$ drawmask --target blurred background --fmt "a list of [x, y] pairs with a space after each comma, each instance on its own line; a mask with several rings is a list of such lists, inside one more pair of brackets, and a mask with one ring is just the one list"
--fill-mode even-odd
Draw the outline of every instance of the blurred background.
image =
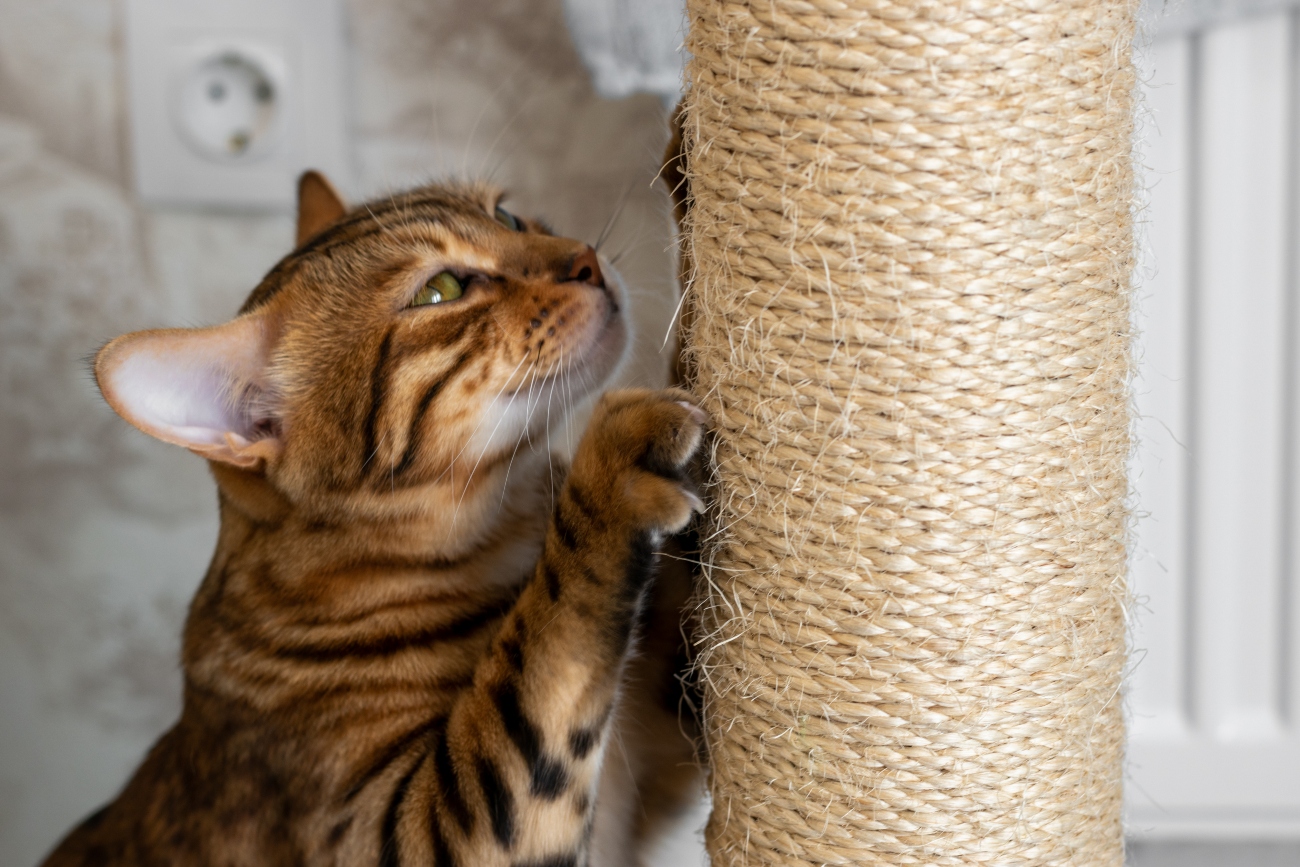
[[[104, 341], [129, 329], [222, 322], [292, 243], [291, 181], [304, 166], [324, 167], [353, 201], [446, 174], [488, 176], [508, 189], [512, 210], [546, 217], [560, 233], [593, 241], [618, 213], [606, 247], [632, 290], [638, 335], [624, 381], [655, 385], [665, 374], [662, 340], [677, 299], [667, 198], [655, 180], [680, 77], [681, 5], [664, 0], [0, 0], [0, 865], [34, 865], [70, 825], [110, 798], [179, 709], [179, 624], [216, 539], [215, 496], [202, 461], [131, 431], [99, 401], [84, 361]], [[1300, 19], [1287, 1], [1204, 2], [1146, 8], [1141, 161], [1145, 165], [1144, 256], [1139, 285], [1138, 451], [1135, 457], [1134, 668], [1127, 699], [1132, 727], [1127, 796], [1134, 865], [1300, 865], [1300, 594], [1294, 587], [1300, 529], [1300, 436], [1300, 260]], [[698, 810], [656, 856], [659, 865], [700, 864]]]

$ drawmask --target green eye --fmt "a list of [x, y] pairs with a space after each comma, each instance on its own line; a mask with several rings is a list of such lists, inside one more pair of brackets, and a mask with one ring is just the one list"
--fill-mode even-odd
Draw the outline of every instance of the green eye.
[[522, 226], [518, 218], [498, 206], [495, 210], [495, 216], [496, 220], [509, 229], [513, 231], [522, 231]]
[[437, 274], [428, 281], [411, 302], [410, 306], [415, 307], [435, 304], [460, 298], [463, 294], [463, 287], [459, 279], [448, 270]]

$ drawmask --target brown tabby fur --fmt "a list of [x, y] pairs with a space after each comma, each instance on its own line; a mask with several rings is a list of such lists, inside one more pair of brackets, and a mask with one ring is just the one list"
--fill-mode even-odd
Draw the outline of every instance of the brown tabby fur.
[[[683, 469], [698, 447], [703, 416], [683, 391], [619, 391], [601, 398], [567, 475], [542, 447], [547, 429], [611, 371], [623, 343], [620, 302], [590, 246], [553, 236], [533, 221], [514, 232], [493, 219], [498, 193], [476, 186], [430, 186], [346, 212], [320, 176], [307, 175], [300, 190], [299, 247], [266, 276], [229, 327], [126, 335], [101, 350], [95, 369], [106, 397], [130, 422], [208, 457], [219, 492], [221, 527], [215, 555], [188, 614], [183, 643], [184, 700], [181, 718], [155, 745], [118, 798], [74, 829], [46, 860], [47, 867], [82, 865], [547, 865], [637, 863], [636, 847], [696, 789], [692, 747], [678, 720], [679, 613], [690, 583], [677, 572], [646, 605], [660, 542], [685, 526], [698, 503]], [[159, 432], [122, 393], [115, 378], [141, 346], [164, 355], [197, 339], [233, 346], [251, 334], [260, 342], [231, 362], [231, 399], [247, 426], [219, 443], [197, 446]], [[446, 268], [467, 276], [465, 297], [426, 308], [405, 309], [423, 279]], [[532, 414], [501, 410], [502, 395], [515, 395]], [[645, 626], [644, 654], [632, 653], [638, 622]], [[493, 423], [509, 434], [483, 436]]]

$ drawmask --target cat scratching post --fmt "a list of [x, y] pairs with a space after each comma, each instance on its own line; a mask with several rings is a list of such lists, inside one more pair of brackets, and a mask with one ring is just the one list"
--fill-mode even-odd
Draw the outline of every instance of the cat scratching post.
[[714, 806], [706, 837], [715, 865], [1122, 865], [1120, 673], [1124, 664], [1128, 335], [1134, 1], [1105, 0], [689, 0], [691, 62], [686, 128], [693, 207], [686, 227], [695, 268], [688, 352], [697, 390], [716, 423], [718, 527], [706, 549], [708, 587], [701, 647]]

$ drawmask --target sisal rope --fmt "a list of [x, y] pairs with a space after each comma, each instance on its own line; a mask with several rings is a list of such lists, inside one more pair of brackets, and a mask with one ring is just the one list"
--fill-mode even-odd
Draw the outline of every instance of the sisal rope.
[[706, 834], [714, 865], [1121, 865], [1122, 668], [1124, 664], [1129, 275], [1132, 263], [1132, 0], [689, 0], [688, 172], [693, 199], [687, 226], [695, 316], [685, 342], [696, 389], [716, 422], [716, 528], [708, 545], [701, 656], [714, 809]]

